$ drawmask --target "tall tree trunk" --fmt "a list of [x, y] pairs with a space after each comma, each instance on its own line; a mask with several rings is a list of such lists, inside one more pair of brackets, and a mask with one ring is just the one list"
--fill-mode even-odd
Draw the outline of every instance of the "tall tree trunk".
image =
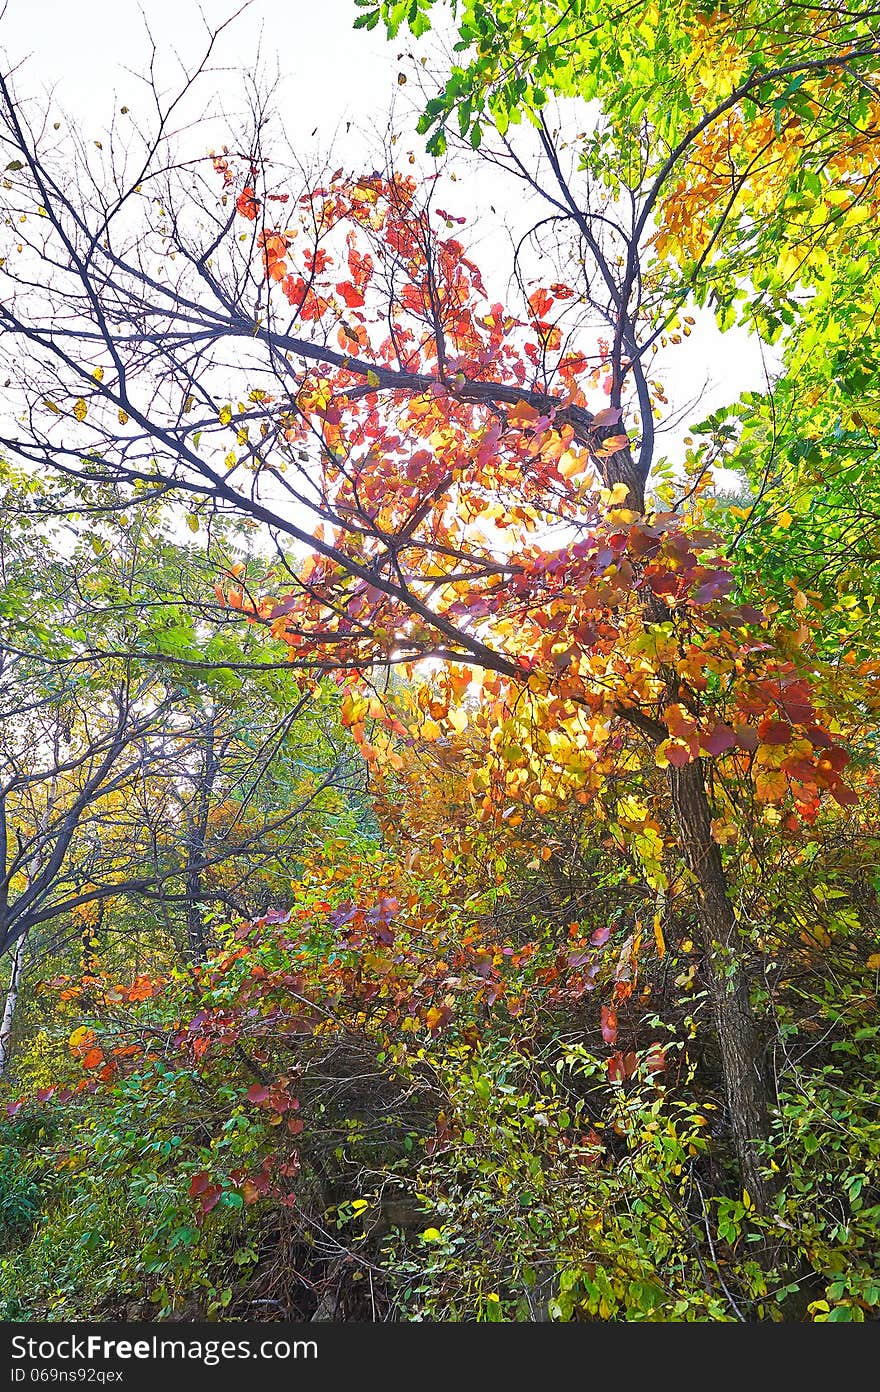
[[[711, 808], [701, 758], [682, 767], [669, 766], [667, 778], [678, 835], [679, 848], [695, 882], [697, 932], [705, 963], [732, 1138], [742, 1182], [758, 1211], [767, 1210], [774, 1188], [761, 1172], [761, 1146], [770, 1136], [768, 1089], [763, 1071], [763, 1043], [751, 1005], [748, 978], [743, 965], [741, 945], [719, 847], [711, 835]], [[645, 461], [635, 462], [628, 447], [599, 464], [607, 486], [623, 482], [629, 489], [628, 505], [643, 515], [646, 507], [645, 486], [649, 464]], [[672, 616], [661, 600], [652, 596], [645, 605], [647, 622], [665, 622]], [[669, 700], [676, 700], [678, 678], [670, 670]], [[621, 427], [611, 425], [604, 433], [612, 433]]]
[[684, 859], [694, 877], [698, 927], [721, 1056], [722, 1073], [732, 1137], [743, 1184], [759, 1212], [766, 1210], [774, 1190], [761, 1171], [760, 1144], [769, 1137], [768, 1091], [763, 1071], [762, 1043], [750, 1003], [748, 978], [743, 966], [738, 930], [728, 892], [720, 851], [711, 834], [710, 806], [703, 776], [701, 759], [679, 768], [669, 767], [668, 781]]
[[25, 953], [25, 935], [17, 939], [11, 951], [11, 965], [10, 978], [7, 990], [2, 1019], [0, 1023], [0, 1079], [5, 1075], [11, 1051], [11, 1038], [18, 996], [23, 976]]

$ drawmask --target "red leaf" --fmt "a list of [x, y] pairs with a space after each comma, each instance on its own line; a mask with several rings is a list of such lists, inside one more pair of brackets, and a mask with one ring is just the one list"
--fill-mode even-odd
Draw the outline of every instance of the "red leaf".
[[297, 309], [301, 306], [305, 298], [308, 287], [302, 277], [289, 274], [284, 279], [281, 287], [283, 292], [293, 307]]
[[621, 1082], [633, 1075], [637, 1067], [637, 1055], [632, 1052], [623, 1053], [617, 1052], [607, 1060], [607, 1071], [610, 1082], [617, 1081]]
[[548, 313], [554, 302], [553, 298], [544, 288], [539, 288], [528, 297], [528, 302], [533, 314], [537, 319], [541, 319]]
[[601, 1031], [604, 1041], [608, 1044], [615, 1044], [617, 1037], [617, 1018], [616, 1009], [613, 1007], [602, 1007], [601, 1014]]
[[655, 594], [660, 595], [676, 595], [679, 587], [679, 581], [676, 576], [666, 573], [648, 575], [648, 584]]
[[610, 939], [612, 929], [608, 926], [603, 926], [594, 931], [589, 941], [596, 946], [602, 946]]
[[348, 308], [357, 308], [364, 305], [365, 301], [363, 296], [351, 282], [345, 281], [336, 285], [336, 290], [343, 298]]
[[860, 800], [858, 794], [842, 782], [838, 781], [831, 789], [831, 795], [840, 806], [844, 807], [856, 805]]
[[704, 751], [711, 756], [715, 757], [736, 746], [737, 738], [732, 728], [723, 722], [716, 725], [708, 735], [701, 735], [700, 742]]
[[259, 208], [259, 200], [255, 199], [253, 186], [245, 186], [236, 200], [236, 209], [240, 215], [250, 220], [255, 220], [257, 212]]
[[646, 1068], [648, 1072], [652, 1074], [664, 1071], [666, 1067], [666, 1052], [664, 1047], [659, 1044], [653, 1044], [650, 1048], [646, 1060]]
[[203, 1194], [209, 1187], [209, 1176], [207, 1172], [199, 1172], [192, 1177], [189, 1188], [189, 1194], [191, 1198], [196, 1198]]
[[791, 726], [785, 722], [771, 720], [765, 727], [763, 721], [759, 726], [759, 731], [761, 742], [766, 745], [783, 745], [789, 743], [792, 735]]
[[209, 1213], [218, 1203], [222, 1193], [222, 1189], [218, 1186], [211, 1186], [202, 1193], [200, 1207], [203, 1214]]
[[692, 602], [699, 605], [706, 604], [720, 598], [729, 593], [734, 583], [733, 578], [727, 571], [715, 571], [710, 573], [709, 578], [696, 589], [691, 596]]
[[291, 1135], [299, 1134], [304, 1128], [304, 1123], [301, 1118], [290, 1116], [287, 1120], [287, 1128]]
[[807, 728], [805, 732], [807, 737], [815, 748], [830, 748], [832, 743], [831, 738], [827, 732], [817, 725], [812, 725]]
[[570, 967], [576, 968], [587, 965], [591, 960], [591, 954], [587, 952], [576, 952], [567, 954], [567, 962]]
[[682, 767], [691, 762], [692, 756], [689, 748], [680, 742], [674, 741], [668, 741], [665, 750], [665, 755], [668, 763], [676, 767]]
[[14, 1117], [24, 1104], [25, 1100], [23, 1097], [17, 1100], [6, 1104], [6, 1112], [9, 1117]]
[[249, 1089], [246, 1095], [248, 1101], [255, 1105], [261, 1105], [269, 1096], [270, 1090], [268, 1087], [258, 1084], [254, 1084]]
[[293, 1098], [280, 1087], [268, 1092], [265, 1102], [268, 1106], [281, 1114], [289, 1110], [294, 1110], [299, 1108], [299, 1099]]
[[622, 413], [621, 408], [612, 408], [608, 407], [598, 411], [593, 417], [592, 425], [601, 427], [614, 425], [621, 419]]
[[744, 604], [736, 608], [729, 617], [729, 621], [733, 626], [737, 620], [744, 624], [753, 625], [763, 623], [765, 616], [761, 611], [749, 605]]

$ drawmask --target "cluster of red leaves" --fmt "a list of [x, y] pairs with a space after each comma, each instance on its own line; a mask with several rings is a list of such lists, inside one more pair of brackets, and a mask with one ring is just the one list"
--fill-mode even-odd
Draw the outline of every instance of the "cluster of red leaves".
[[232, 1169], [220, 1184], [206, 1171], [201, 1171], [193, 1175], [189, 1187], [189, 1195], [196, 1203], [199, 1219], [203, 1218], [215, 1208], [225, 1193], [240, 1193], [246, 1206], [267, 1198], [287, 1207], [293, 1207], [296, 1202], [295, 1196], [289, 1189], [287, 1182], [299, 1174], [299, 1160], [295, 1155], [280, 1162], [270, 1153], [255, 1172], [249, 1172], [241, 1168]]

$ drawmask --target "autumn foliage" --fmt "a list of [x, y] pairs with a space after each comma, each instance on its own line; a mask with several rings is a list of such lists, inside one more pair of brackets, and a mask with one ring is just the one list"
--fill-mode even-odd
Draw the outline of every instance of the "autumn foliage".
[[[60, 920], [59, 942], [27, 979], [7, 1082], [3, 1137], [19, 1175], [0, 1209], [29, 1277], [5, 1276], [9, 1317], [90, 1316], [494, 1321], [869, 1320], [879, 1307], [876, 1085], [878, 673], [876, 407], [846, 348], [859, 334], [863, 364], [876, 360], [876, 42], [863, 15], [821, 11], [821, 53], [801, 11], [719, 10], [496, 1], [459, 14], [461, 62], [426, 104], [419, 127], [439, 156], [457, 139], [494, 161], [550, 211], [522, 238], [504, 302], [443, 174], [327, 172], [302, 186], [255, 141], [201, 161], [198, 232], [167, 215], [197, 197], [186, 168], [159, 206], [142, 199], [143, 246], [177, 277], [171, 289], [97, 233], [87, 257], [55, 251], [59, 303], [92, 318], [87, 352], [14, 306], [7, 329], [53, 364], [20, 385], [37, 424], [19, 445], [27, 460], [74, 473], [78, 525], [128, 509], [106, 548], [124, 554], [135, 508], [187, 520], [202, 569], [152, 522], [144, 589], [94, 582], [95, 644], [64, 608], [62, 665], [89, 673], [72, 716], [45, 648], [27, 650], [54, 718], [3, 794], [34, 850], [11, 857], [8, 883], [26, 909], [45, 880], [48, 905], [8, 923], [8, 947]], [[655, 449], [668, 395], [653, 355], [707, 331], [709, 313], [779, 351], [778, 379], [691, 422], [667, 461]], [[70, 741], [106, 724], [111, 673], [121, 749], [138, 699], [158, 752], [95, 784], [107, 818], [74, 839], [85, 778], [60, 779]], [[358, 0], [359, 26], [428, 32], [431, 4]], [[70, 848], [19, 791], [24, 771], [65, 805]], [[595, 104], [595, 126], [563, 135], [548, 117], [553, 98]], [[42, 188], [40, 154], [10, 116], [26, 193]], [[20, 614], [32, 582], [19, 536], [6, 607]], [[152, 1237], [127, 1220], [104, 1251], [128, 1190]], [[60, 195], [46, 235], [76, 245]], [[52, 899], [52, 855], [75, 889]], [[20, 275], [43, 243], [19, 245]], [[16, 507], [31, 485], [8, 475]]]

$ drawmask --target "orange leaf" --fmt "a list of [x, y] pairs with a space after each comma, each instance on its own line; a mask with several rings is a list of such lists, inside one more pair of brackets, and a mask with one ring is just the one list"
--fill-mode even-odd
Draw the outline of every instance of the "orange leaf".
[[236, 200], [236, 209], [240, 215], [251, 221], [255, 220], [260, 205], [258, 200], [255, 199], [253, 186], [245, 186]]

